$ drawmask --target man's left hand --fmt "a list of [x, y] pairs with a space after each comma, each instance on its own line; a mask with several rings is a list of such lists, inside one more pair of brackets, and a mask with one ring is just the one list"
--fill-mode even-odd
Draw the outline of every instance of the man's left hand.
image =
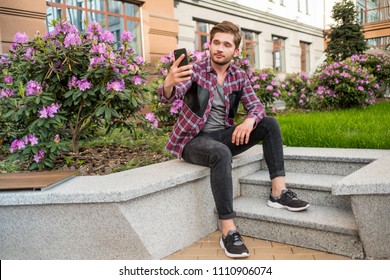
[[246, 144], [249, 142], [250, 134], [252, 131], [254, 127], [255, 123], [255, 119], [253, 118], [246, 118], [244, 122], [236, 127], [232, 135], [232, 143], [238, 145], [236, 146]]

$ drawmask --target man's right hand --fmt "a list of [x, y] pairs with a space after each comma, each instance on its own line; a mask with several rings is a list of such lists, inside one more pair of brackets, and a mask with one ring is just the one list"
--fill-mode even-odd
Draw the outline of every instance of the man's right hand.
[[193, 72], [192, 69], [193, 66], [189, 64], [181, 67], [179, 68], [178, 66], [180, 62], [184, 59], [185, 55], [183, 53], [172, 65], [168, 74], [164, 81], [164, 96], [168, 99], [171, 97], [173, 88], [179, 84], [180, 83], [191, 79], [191, 76]]

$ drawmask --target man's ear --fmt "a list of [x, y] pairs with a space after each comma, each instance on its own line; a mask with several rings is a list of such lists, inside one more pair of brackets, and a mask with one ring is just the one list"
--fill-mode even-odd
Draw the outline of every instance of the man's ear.
[[234, 57], [236, 57], [240, 55], [241, 53], [241, 49], [239, 48], [237, 48], [234, 53]]

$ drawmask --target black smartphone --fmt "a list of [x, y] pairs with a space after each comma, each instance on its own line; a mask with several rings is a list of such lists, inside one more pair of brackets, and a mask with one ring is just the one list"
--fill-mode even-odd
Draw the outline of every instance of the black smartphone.
[[185, 54], [185, 57], [184, 58], [180, 63], [178, 67], [185, 66], [183, 65], [188, 65], [188, 63], [187, 50], [184, 48], [180, 48], [182, 49], [178, 49], [174, 50], [174, 53], [175, 61], [183, 54]]

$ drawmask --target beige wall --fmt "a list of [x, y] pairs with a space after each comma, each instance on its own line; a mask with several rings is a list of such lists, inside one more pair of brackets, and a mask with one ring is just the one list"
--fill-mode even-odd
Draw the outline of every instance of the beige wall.
[[45, 34], [46, 30], [46, 25], [45, 21], [46, 17], [46, 4], [45, 0], [34, 0], [33, 6], [31, 0], [0, 0], [0, 38], [1, 42], [0, 47], [0, 53], [7, 52], [12, 44], [14, 35], [18, 32], [24, 32], [28, 35], [30, 39], [34, 37], [35, 32], [38, 31], [42, 34]]
[[386, 37], [389, 36], [390, 36], [390, 21], [383, 21], [379, 22], [366, 24], [363, 25], [364, 34], [366, 38]]
[[145, 57], [145, 59], [153, 64], [157, 62], [161, 57], [176, 48], [177, 44], [178, 26], [178, 22], [174, 17], [174, 0], [147, 0], [142, 8], [143, 18], [143, 26]]

